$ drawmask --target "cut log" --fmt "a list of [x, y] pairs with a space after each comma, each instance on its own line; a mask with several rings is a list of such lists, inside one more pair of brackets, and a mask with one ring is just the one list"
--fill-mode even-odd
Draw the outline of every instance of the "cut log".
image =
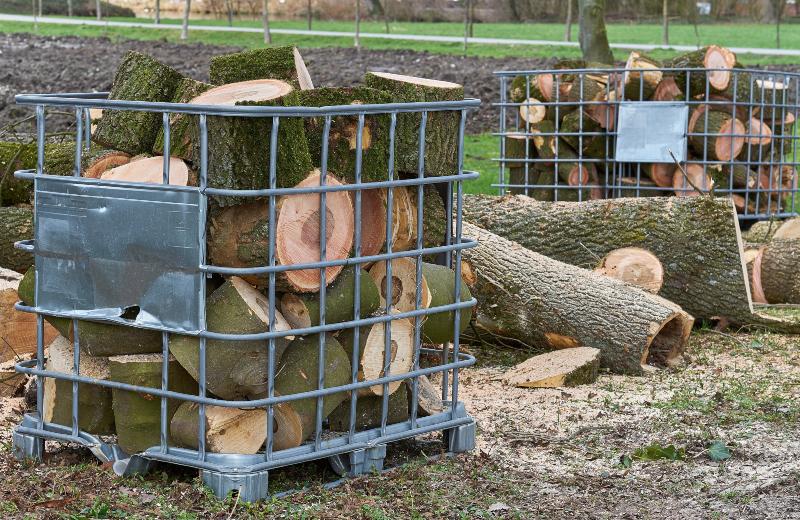
[[[393, 201], [393, 230], [394, 234], [392, 251], [401, 251], [417, 248], [418, 187], [408, 187], [406, 188], [394, 188]], [[426, 185], [423, 191], [423, 206], [422, 211], [423, 227], [422, 247], [427, 248], [440, 246], [444, 243], [447, 220], [444, 202], [434, 185]], [[388, 201], [384, 199], [384, 207], [388, 206]], [[395, 221], [398, 225], [395, 233]], [[389, 195], [386, 191], [383, 195]]]
[[[364, 396], [357, 399], [354, 425], [355, 431], [365, 430], [380, 427], [382, 422], [383, 396]], [[387, 425], [399, 423], [408, 419], [409, 411], [408, 394], [404, 391], [397, 391], [389, 396], [387, 410]], [[351, 404], [349, 400], [340, 404], [331, 414], [328, 418], [331, 431], [350, 431], [350, 420]]]
[[763, 256], [763, 247], [746, 249], [743, 254], [743, 260], [746, 265], [753, 303], [764, 304], [768, 303], [764, 294], [763, 287], [761, 281], [761, 264]]
[[[109, 96], [109, 100], [124, 100], [154, 102], [168, 102], [173, 98], [175, 91], [182, 77], [177, 71], [159, 62], [150, 56], [130, 50], [123, 59], [116, 72]], [[162, 115], [157, 112], [105, 110], [92, 136], [92, 140], [107, 148], [124, 151], [131, 154], [148, 153], [152, 150], [162, 122]]]
[[655, 91], [652, 96], [652, 101], [681, 101], [685, 100], [685, 96], [683, 92], [676, 82], [674, 77], [670, 76], [665, 76], [657, 86]]
[[[582, 156], [585, 158], [604, 158], [612, 154], [611, 145], [602, 126], [583, 111], [574, 111], [564, 116], [561, 126], [560, 131], [565, 134], [562, 138], [573, 150], [582, 150]], [[567, 158], [561, 156], [564, 154], [559, 154], [559, 158]]]
[[29, 240], [33, 238], [33, 210], [27, 207], [0, 207], [0, 268], [9, 269], [23, 274], [34, 262], [33, 256], [29, 253], [15, 248], [13, 243], [23, 240]]
[[662, 264], [654, 254], [647, 250], [635, 247], [628, 247], [613, 250], [604, 257], [595, 272], [635, 285], [654, 294], [658, 293], [663, 286], [664, 272]]
[[650, 99], [654, 94], [662, 81], [664, 75], [661, 70], [662, 66], [659, 61], [633, 50], [629, 55], [621, 81], [620, 90], [624, 95], [624, 100], [635, 101], [644, 101]]
[[[97, 322], [78, 320], [78, 331], [81, 350], [92, 356], [103, 357], [131, 354], [139, 354], [160, 352], [162, 348], [161, 333], [157, 331], [119, 325]], [[32, 266], [25, 274], [18, 287], [19, 298], [25, 305], [34, 306], [35, 270]], [[72, 323], [68, 318], [46, 316], [45, 320], [51, 324], [59, 333], [73, 341], [74, 337]]]
[[694, 319], [677, 305], [665, 299], [619, 281], [548, 258], [471, 224], [464, 223], [464, 236], [478, 240], [478, 246], [463, 251], [464, 277], [478, 301], [475, 326], [490, 333], [516, 340], [531, 347], [554, 350], [584, 346], [601, 350], [601, 366], [618, 373], [643, 374], [655, 366], [669, 366], [677, 363], [687, 344]]
[[[383, 181], [388, 179], [391, 117], [387, 114], [365, 115], [361, 143], [362, 156], [361, 171], [361, 182]], [[342, 116], [331, 117], [328, 144], [327, 169], [350, 183], [355, 182], [357, 152], [358, 116]], [[382, 104], [391, 102], [391, 96], [386, 92], [366, 87], [344, 87], [340, 88], [321, 88], [299, 92], [299, 104], [303, 106], [320, 107], [356, 104]], [[304, 117], [305, 131], [313, 165], [322, 168], [322, 149], [325, 117]]]
[[[205, 446], [207, 452], [215, 453], [256, 454], [266, 440], [266, 409], [244, 409], [207, 405], [205, 409]], [[198, 449], [199, 445], [198, 431], [199, 417], [199, 404], [187, 401], [182, 403], [175, 412], [170, 422], [170, 434], [173, 441], [178, 446]]]
[[313, 89], [314, 86], [304, 61], [298, 49], [292, 46], [284, 46], [250, 50], [231, 54], [215, 56], [211, 59], [209, 74], [211, 82], [216, 85], [221, 85], [246, 81], [266, 79], [282, 80], [290, 84], [296, 89]]
[[[546, 120], [538, 124], [534, 125], [530, 128], [530, 133], [534, 134], [533, 143], [539, 158], [544, 159], [554, 159], [556, 156], [556, 144], [558, 141], [557, 135], [535, 135], [538, 134], [555, 134], [555, 126], [552, 121]], [[551, 165], [552, 161], [547, 161], [542, 164]]]
[[[444, 412], [445, 407], [442, 398], [442, 391], [441, 386], [434, 385], [427, 376], [423, 375], [418, 377], [417, 388], [417, 393], [418, 415], [423, 416], [429, 416]], [[409, 401], [412, 399], [413, 386], [412, 388], [413, 381], [407, 382], [407, 393]]]
[[740, 155], [745, 143], [745, 126], [740, 120], [732, 118], [730, 113], [721, 112], [713, 109], [709, 110], [707, 105], [701, 105], [692, 112], [689, 122], [690, 135], [689, 143], [693, 151], [701, 158], [723, 161], [729, 161]]
[[[349, 267], [340, 274], [331, 286], [326, 289], [325, 314], [325, 320], [327, 324], [344, 322], [355, 319], [354, 311], [355, 293], [356, 267]], [[319, 295], [285, 293], [281, 299], [281, 313], [293, 328], [304, 328], [319, 325], [320, 308]], [[360, 303], [360, 317], [368, 317], [380, 308], [380, 298], [377, 286], [366, 270], [360, 268], [360, 291], [358, 295]]]
[[[113, 408], [118, 445], [128, 454], [134, 454], [159, 445], [161, 426], [161, 398], [149, 394], [117, 389], [112, 389]], [[109, 365], [110, 380], [145, 387], [161, 389], [163, 354], [143, 354], [110, 357], [108, 361]], [[171, 356], [168, 362], [168, 390], [186, 394], [197, 394], [198, 388], [196, 382]], [[168, 399], [167, 428], [171, 419], [181, 402], [176, 399]]]
[[102, 149], [90, 154], [92, 155], [85, 162], [86, 166], [81, 173], [82, 177], [99, 179], [105, 173], [117, 167], [128, 164], [131, 160], [131, 155], [125, 152]]
[[781, 239], [785, 240], [792, 239], [800, 239], [800, 217], [795, 217], [782, 222], [775, 232], [773, 236], [774, 239]]
[[712, 319], [723, 317], [737, 323], [751, 323], [752, 317], [745, 271], [741, 258], [741, 241], [735, 209], [729, 199], [705, 197], [681, 198], [669, 197], [633, 198], [585, 202], [580, 204], [539, 202], [523, 197], [499, 197], [470, 195], [465, 197], [463, 207], [465, 219], [550, 258], [577, 266], [594, 268], [598, 260], [613, 250], [625, 247], [640, 247], [655, 254], [664, 266], [664, 285], [659, 294], [677, 304], [698, 319]]
[[689, 163], [684, 165], [683, 170], [676, 168], [673, 178], [673, 187], [675, 190], [675, 195], [679, 197], [696, 197], [702, 194], [708, 193], [714, 186], [714, 182], [711, 176], [702, 164], [694, 163]]
[[[35, 314], [18, 311], [13, 307], [19, 301], [18, 288], [24, 276], [12, 270], [0, 268], [0, 363], [15, 359], [26, 354], [35, 353], [37, 349], [36, 324], [37, 319]], [[48, 345], [58, 336], [58, 332], [49, 324], [45, 322], [43, 340], [44, 345]]]
[[[100, 178], [104, 180], [154, 184], [163, 184], [163, 171], [164, 157], [156, 156], [132, 161], [113, 168], [101, 174]], [[190, 173], [185, 161], [172, 156], [169, 161], [169, 185], [186, 186], [190, 185]]]
[[[318, 377], [320, 361], [320, 339], [318, 334], [295, 339], [286, 350], [277, 369], [275, 379], [275, 395], [286, 396], [302, 393], [318, 389]], [[317, 398], [306, 398], [286, 402], [285, 408], [275, 418], [275, 449], [279, 449], [298, 446], [315, 432], [317, 405]], [[327, 334], [323, 341], [324, 363], [324, 389], [346, 385], [351, 381], [351, 364], [346, 352], [335, 338]], [[350, 395], [349, 392], [338, 392], [324, 396], [322, 400], [322, 416], [323, 420]]]
[[756, 244], [764, 244], [769, 242], [773, 237], [777, 231], [783, 224], [783, 222], [774, 220], [765, 220], [763, 221], [758, 221], [753, 223], [749, 230], [742, 233], [742, 237], [745, 242]]
[[[545, 74], [525, 75], [518, 76], [511, 82], [509, 96], [510, 101], [514, 103], [521, 103], [530, 97], [548, 102], [554, 101], [557, 97], [562, 101], [566, 101], [572, 89], [572, 82], [575, 76], [574, 74], [563, 74], [557, 75], [558, 79], [551, 73], [543, 73]], [[558, 89], [555, 86], [558, 80]], [[576, 68], [583, 68], [581, 65]]]
[[761, 259], [760, 272], [761, 282], [766, 300], [771, 304], [800, 304], [800, 239], [789, 239], [773, 238], [765, 248]]
[[[250, 399], [266, 391], [269, 367], [268, 342], [264, 340], [230, 341], [210, 339], [206, 341], [206, 383], [208, 391], [224, 399], [233, 400]], [[206, 323], [209, 331], [233, 334], [251, 334], [269, 331], [269, 300], [241, 278], [231, 277], [206, 300]], [[174, 334], [170, 338], [170, 351], [177, 361], [195, 380], [199, 380], [199, 341], [196, 337]], [[275, 361], [280, 360], [283, 352], [293, 336], [275, 338]], [[276, 308], [274, 331], [288, 331], [291, 327]]]
[[[371, 381], [385, 376], [385, 350], [386, 344], [385, 323], [377, 323], [373, 325], [361, 327], [359, 334], [359, 354], [358, 381]], [[390, 358], [389, 373], [394, 375], [410, 372], [414, 359], [414, 325], [412, 319], [397, 319], [390, 322]], [[342, 331], [339, 335], [339, 339], [350, 360], [354, 360], [354, 327]], [[383, 395], [383, 384], [379, 384], [360, 390], [359, 395]], [[402, 381], [395, 381], [388, 384], [388, 391], [391, 395], [402, 385]]]
[[[361, 257], [377, 255], [386, 245], [386, 220], [387, 216], [386, 199], [386, 189], [361, 190], [361, 246], [360, 253]], [[349, 192], [355, 215], [356, 209], [356, 197], [355, 192]], [[393, 222], [394, 236], [396, 236], [397, 222], [396, 218]], [[365, 263], [361, 267], [368, 268], [371, 263]], [[355, 256], [355, 236], [354, 239], [354, 246], [353, 256]]]
[[[676, 167], [674, 163], [652, 163], [643, 165], [643, 169], [646, 175], [659, 187], [672, 187], [675, 175], [676, 175]], [[677, 175], [682, 175], [679, 171]]]
[[[169, 148], [170, 156], [177, 157], [196, 163], [195, 167], [199, 169], [199, 157], [196, 153], [199, 141], [199, 116], [179, 113], [170, 115], [170, 139]], [[171, 102], [176, 103], [187, 103], [211, 89], [212, 85], [194, 80], [190, 78], [184, 78], [177, 86]], [[153, 154], [158, 155], [164, 155], [164, 132], [162, 123], [153, 147]]]
[[[269, 265], [269, 201], [258, 199], [241, 205], [224, 208], [213, 214], [209, 227], [207, 245], [209, 258], [214, 265], [230, 267], [256, 267]], [[278, 199], [276, 211], [276, 230], [275, 247], [277, 264], [285, 265], [320, 261], [320, 194], [309, 193], [282, 196]], [[348, 257], [352, 247], [354, 226], [353, 209], [350, 197], [345, 191], [326, 193], [326, 259], [331, 260], [340, 260]], [[320, 274], [318, 269], [286, 271], [277, 275], [278, 290], [291, 290], [301, 292], [317, 292], [320, 286]], [[297, 186], [299, 187], [320, 186], [320, 172], [316, 169]], [[325, 269], [326, 283], [332, 282], [341, 271], [344, 266], [332, 266]], [[268, 275], [246, 277], [247, 281], [263, 288], [267, 286]], [[325, 182], [330, 186], [342, 185], [333, 175], [328, 175]]]
[[664, 64], [666, 68], [685, 69], [715, 69], [704, 72], [695, 70], [689, 71], [675, 71], [676, 84], [682, 89], [686, 90], [687, 80], [689, 87], [688, 96], [692, 97], [706, 93], [706, 82], [710, 92], [725, 92], [732, 83], [732, 70], [736, 64], [736, 55], [731, 51], [723, 47], [713, 45], [678, 56], [668, 61]]
[[505, 373], [503, 378], [504, 384], [524, 388], [546, 388], [573, 387], [585, 384], [591, 384], [597, 380], [600, 365], [601, 351], [595, 348], [585, 347], [580, 347], [560, 350], [535, 356], [517, 365]]
[[[391, 291], [391, 306], [401, 312], [412, 311], [416, 309], [416, 290], [417, 286], [416, 265], [416, 260], [408, 257], [399, 257], [391, 260], [391, 288], [389, 288], [387, 272], [387, 261], [376, 262], [369, 271], [369, 273], [379, 290], [381, 308], [386, 309], [386, 296]], [[420, 282], [420, 293], [421, 303], [420, 308], [429, 308], [432, 298], [424, 276]]]
[[547, 106], [542, 103], [543, 102], [535, 98], [528, 98], [522, 102], [519, 108], [520, 118], [528, 125], [534, 125], [544, 120], [547, 115]]
[[[424, 172], [426, 176], [441, 176], [457, 174], [458, 164], [458, 144], [461, 115], [460, 110], [429, 112], [427, 116], [425, 138]], [[463, 86], [455, 83], [382, 72], [368, 72], [365, 77], [365, 86], [389, 92], [395, 102], [423, 102], [456, 101], [465, 99]], [[419, 168], [419, 133], [422, 120], [422, 113], [406, 113], [397, 115], [395, 160], [398, 171], [416, 174]]]
[[[270, 143], [273, 117], [258, 117], [254, 118], [214, 116], [208, 118], [208, 185], [215, 188], [238, 189], [263, 189], [269, 187]], [[189, 104], [200, 105], [277, 106], [295, 106], [299, 104], [298, 93], [286, 82], [266, 79], [227, 84], [213, 88], [192, 99]], [[292, 187], [301, 182], [312, 169], [311, 161], [302, 118], [281, 118], [278, 133], [278, 151], [276, 159], [277, 187]], [[242, 202], [236, 197], [217, 197], [216, 201], [221, 207]], [[199, 156], [199, 142], [195, 142], [195, 156]]]
[[[112, 434], [115, 430], [115, 421], [112, 406], [112, 392], [110, 388], [84, 383], [78, 383], [78, 428], [83, 431], [96, 434]], [[72, 381], [45, 378], [44, 385], [43, 416], [45, 422], [72, 427]], [[74, 352], [73, 343], [62, 336], [58, 336], [48, 346], [46, 370], [73, 374]], [[106, 357], [93, 357], [81, 352], [79, 370], [81, 376], [102, 380], [109, 380], [109, 363]]]
[[[472, 306], [460, 311], [459, 331], [455, 331], [455, 311], [437, 312], [426, 316], [424, 322], [422, 330], [422, 336], [425, 343], [439, 344], [449, 342], [466, 329], [472, 317]], [[423, 263], [422, 270], [425, 285], [428, 289], [430, 296], [429, 308], [437, 307], [451, 304], [455, 302], [455, 285], [456, 275], [454, 270], [444, 266], [427, 263]], [[472, 297], [466, 283], [462, 280], [460, 291], [460, 302], [469, 301]]]
[[[35, 142], [22, 143], [14, 141], [8, 142], [0, 141], [0, 206], [10, 206], [18, 204], [29, 204], [32, 199], [33, 181], [14, 178], [15, 170], [36, 169], [37, 165], [37, 146]], [[43, 166], [44, 173], [54, 175], [71, 175], [74, 170], [75, 148], [74, 142], [65, 142], [63, 143], [46, 143], [45, 148], [45, 158]]]

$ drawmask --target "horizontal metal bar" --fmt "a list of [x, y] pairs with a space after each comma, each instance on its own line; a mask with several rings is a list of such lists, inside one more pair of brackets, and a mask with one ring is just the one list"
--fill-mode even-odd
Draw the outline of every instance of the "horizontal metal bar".
[[[549, 69], [535, 70], [512, 70], [494, 71], [493, 74], [498, 77], [505, 76], [512, 76], [527, 75], [534, 76], [540, 74], [556, 74], [560, 75], [571, 74], [622, 73], [629, 71], [634, 72], [641, 72], [642, 69], [604, 67], [602, 68]], [[682, 72], [701, 73], [718, 71], [735, 73], [742, 72], [772, 77], [779, 76], [796, 77], [800, 78], [800, 73], [796, 72], [788, 72], [759, 69], [739, 68], [727, 69], [729, 68], [701, 68], [679, 67], [657, 67], [659, 68], [647, 69], [647, 72], [655, 71], [670, 72]]]
[[14, 247], [19, 250], [25, 251], [31, 253], [33, 253], [35, 249], [35, 240], [30, 239], [28, 240], [24, 240], [18, 241], [14, 243]]

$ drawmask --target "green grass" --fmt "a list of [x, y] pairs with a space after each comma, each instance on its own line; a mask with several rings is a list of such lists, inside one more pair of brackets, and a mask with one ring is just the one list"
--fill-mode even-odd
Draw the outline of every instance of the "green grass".
[[[772, 25], [744, 24], [699, 25], [699, 38], [695, 36], [693, 25], [675, 24], [670, 27], [671, 43], [676, 45], [715, 44], [728, 46], [775, 47], [775, 31]], [[558, 40], [563, 39], [563, 26], [559, 24], [540, 24], [483, 23], [475, 25], [474, 33], [476, 37]], [[54, 35], [104, 36], [140, 39], [165, 39], [179, 42], [179, 32], [147, 29], [58, 26], [42, 24], [37, 31], [41, 34]], [[578, 48], [547, 46], [527, 46], [474, 44], [469, 46], [469, 55], [492, 57], [578, 57]], [[613, 42], [659, 44], [661, 39], [660, 26], [655, 24], [608, 24], [609, 39]], [[463, 54], [462, 43], [450, 43], [402, 41], [362, 39], [362, 47], [370, 49], [406, 49], [451, 54]], [[263, 46], [262, 35], [255, 33], [221, 33], [198, 31], [190, 31], [189, 41], [221, 45], [233, 45], [245, 47]], [[463, 26], [459, 23], [396, 22], [390, 25], [392, 34], [421, 34], [459, 36], [463, 35]], [[349, 37], [325, 37], [275, 34], [273, 38], [274, 44], [293, 44], [302, 47], [351, 47], [354, 41]], [[751, 55], [742, 55], [739, 60], [745, 64], [768, 64], [797, 63], [798, 57], [758, 57]], [[315, 21], [313, 28], [318, 30], [353, 31], [353, 23], [337, 21]], [[791, 25], [787, 25], [782, 33], [783, 47], [789, 49], [800, 47], [800, 30], [793, 30]], [[34, 32], [33, 23], [1, 22], [0, 30], [4, 32]], [[272, 28], [306, 29], [305, 21], [273, 21]], [[361, 32], [384, 32], [383, 22], [363, 22]], [[222, 20], [193, 20], [191, 24], [221, 26], [227, 23]], [[234, 25], [245, 27], [259, 27], [260, 22], [253, 20], [237, 20]], [[670, 51], [655, 51], [651, 54], [658, 59], [676, 54]], [[113, 18], [114, 21], [147, 21], [147, 19]], [[179, 24], [178, 19], [164, 19], [163, 24]], [[616, 51], [619, 58], [625, 55], [625, 51]]]
[[464, 182], [464, 193], [485, 193], [496, 194], [498, 189], [490, 186], [498, 181], [498, 163], [491, 159], [499, 157], [499, 142], [497, 137], [488, 133], [483, 134], [465, 136], [464, 149], [464, 169], [480, 172], [480, 178]]

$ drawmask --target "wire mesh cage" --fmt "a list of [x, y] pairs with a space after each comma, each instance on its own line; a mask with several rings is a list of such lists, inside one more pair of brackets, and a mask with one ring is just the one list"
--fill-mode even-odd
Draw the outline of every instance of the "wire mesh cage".
[[705, 54], [710, 67], [664, 66], [638, 53], [631, 53], [625, 68], [594, 68], [582, 62], [565, 62], [552, 70], [496, 72], [501, 84], [499, 108], [500, 166], [498, 187], [501, 193], [522, 193], [541, 200], [576, 201], [603, 198], [655, 196], [695, 196], [706, 193], [731, 197], [741, 219], [762, 219], [796, 214], [798, 154], [798, 73], [733, 68], [735, 58], [728, 59], [724, 49], [715, 48], [720, 56]]
[[[35, 239], [16, 244], [34, 255], [35, 267], [21, 284], [19, 310], [37, 313], [37, 358], [17, 364], [18, 371], [37, 377], [36, 412], [26, 414], [12, 436], [16, 456], [41, 459], [47, 440], [84, 445], [121, 475], [146, 472], [154, 460], [201, 469], [203, 481], [221, 498], [234, 489], [244, 501], [266, 497], [270, 469], [328, 457], [339, 473], [353, 475], [382, 469], [387, 443], [441, 430], [449, 452], [468, 451], [474, 446], [474, 422], [458, 398], [458, 371], [476, 360], [459, 349], [459, 336], [475, 302], [461, 280], [461, 251], [475, 244], [461, 237], [462, 182], [478, 176], [461, 168], [466, 115], [479, 101], [327, 106], [322, 108], [163, 103], [109, 100], [106, 94], [17, 95], [17, 103], [36, 107], [38, 169], [15, 172], [16, 179], [34, 182]], [[135, 162], [140, 174], [131, 176], [114, 168], [99, 176], [87, 175], [86, 158], [93, 155], [93, 115], [99, 110], [154, 119], [161, 133], [162, 156]], [[76, 124], [74, 153], [69, 172], [48, 172], [45, 113], [52, 108], [74, 110]], [[220, 173], [222, 166], [239, 172], [241, 163], [220, 165], [224, 136], [235, 135], [230, 124], [258, 132], [258, 171], [247, 186]], [[298, 159], [284, 142], [284, 129], [309, 127], [319, 129], [319, 167], [298, 184], [283, 179]], [[433, 127], [440, 133], [446, 124], [457, 146], [449, 161], [430, 176], [425, 149]], [[333, 172], [331, 165], [344, 169], [330, 144], [339, 130], [350, 127], [352, 170]], [[194, 142], [192, 161], [178, 161], [169, 151], [186, 145], [175, 129], [191, 129]], [[384, 139], [383, 158], [367, 157], [364, 139]], [[416, 172], [395, 169], [400, 153], [416, 157]], [[61, 334], [56, 344], [44, 344], [44, 327], [53, 325]], [[238, 423], [241, 434], [229, 443], [224, 435]], [[417, 404], [427, 399], [435, 404], [425, 409]], [[111, 409], [114, 418], [102, 417], [101, 410]], [[387, 133], [369, 132], [381, 124]]]

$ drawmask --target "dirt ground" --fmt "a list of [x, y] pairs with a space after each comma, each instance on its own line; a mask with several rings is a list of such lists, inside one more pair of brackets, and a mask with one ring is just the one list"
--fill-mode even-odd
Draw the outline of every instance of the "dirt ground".
[[[800, 518], [800, 351], [797, 338], [770, 334], [720, 334], [702, 329], [693, 335], [685, 366], [641, 378], [604, 374], [592, 385], [566, 389], [528, 390], [507, 388], [498, 380], [504, 369], [527, 355], [521, 352], [474, 349], [480, 364], [462, 372], [460, 395], [479, 426], [476, 451], [450, 459], [426, 458], [443, 450], [438, 434], [419, 440], [389, 445], [392, 464], [406, 463], [389, 472], [350, 480], [330, 490], [324, 486], [336, 478], [323, 462], [275, 471], [269, 477], [273, 493], [304, 486], [304, 490], [252, 506], [231, 499], [216, 502], [199, 483], [194, 472], [164, 466], [143, 478], [118, 478], [84, 451], [50, 445], [46, 464], [25, 464], [11, 458], [9, 433], [23, 406], [21, 398], [6, 400], [0, 420], [0, 515], [5, 518], [94, 518], [127, 516], [174, 518], [551, 518], [673, 518]], [[674, 445], [682, 460], [638, 460], [635, 451], [654, 444], [664, 448]], [[718, 463], [711, 459], [709, 448], [716, 440], [727, 448], [731, 458]], [[629, 465], [620, 464], [625, 455], [633, 459]]]

